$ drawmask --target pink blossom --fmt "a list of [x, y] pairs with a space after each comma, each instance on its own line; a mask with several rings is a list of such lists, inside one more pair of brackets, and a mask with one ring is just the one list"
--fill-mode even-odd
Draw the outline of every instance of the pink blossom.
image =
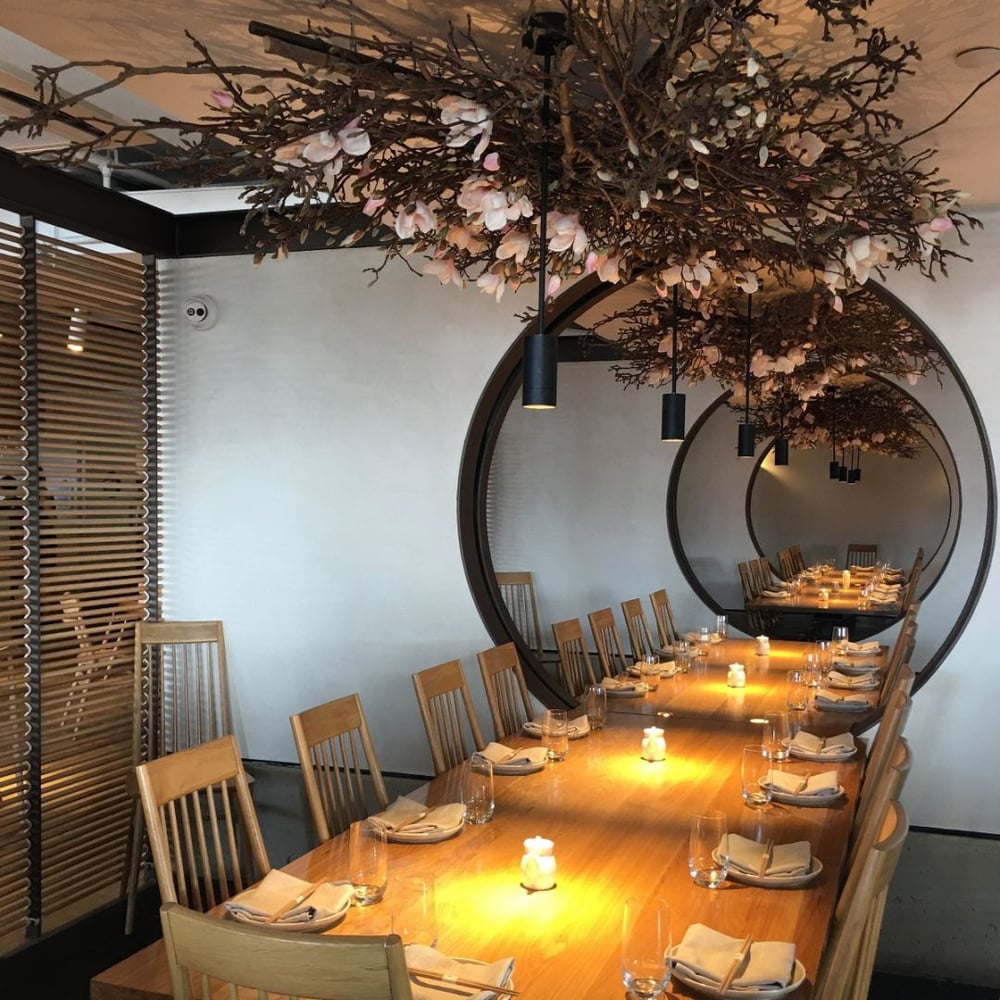
[[694, 298], [699, 298], [703, 289], [711, 283], [712, 273], [718, 266], [714, 260], [714, 250], [684, 263], [677, 263], [659, 272], [656, 278], [656, 289], [659, 296], [665, 297], [667, 289], [681, 282]]
[[455, 95], [446, 95], [436, 103], [441, 112], [441, 120], [443, 124], [450, 125], [461, 122], [472, 123], [481, 123], [489, 119], [489, 112], [487, 108], [471, 100]]
[[488, 171], [494, 172], [500, 169], [500, 161], [499, 154], [494, 151], [486, 156], [483, 161], [483, 168]]
[[456, 202], [469, 216], [482, 212], [482, 200], [489, 194], [497, 190], [499, 186], [498, 181], [476, 174], [465, 179], [462, 183]]
[[373, 216], [386, 204], [386, 198], [382, 197], [369, 197], [365, 203], [362, 210], [364, 215]]
[[845, 249], [845, 262], [858, 283], [863, 285], [867, 280], [871, 270], [885, 264], [889, 257], [888, 247], [883, 241], [873, 236], [865, 235], [855, 239], [848, 243]]
[[613, 284], [618, 283], [621, 279], [620, 269], [622, 261], [622, 254], [597, 253], [591, 250], [586, 257], [585, 266], [586, 273], [596, 273], [601, 280]]
[[743, 270], [734, 277], [734, 284], [747, 294], [752, 294], [757, 292], [759, 288], [759, 281], [756, 274], [752, 271], [748, 270]]
[[447, 254], [428, 259], [425, 263], [424, 274], [432, 274], [438, 277], [442, 285], [453, 284], [462, 288], [464, 283], [461, 275], [456, 267], [454, 258]]
[[448, 95], [438, 101], [438, 106], [441, 110], [441, 119], [443, 124], [451, 126], [445, 144], [452, 148], [462, 148], [478, 136], [478, 141], [472, 153], [472, 161], [478, 161], [488, 147], [492, 134], [493, 124], [487, 108], [473, 101], [454, 95]]
[[587, 239], [586, 232], [580, 224], [578, 214], [574, 213], [570, 214], [553, 211], [548, 213], [547, 226], [549, 237], [548, 244], [552, 252], [560, 253], [572, 250], [575, 256], [581, 256], [587, 248]]
[[411, 239], [417, 231], [427, 233], [435, 231], [437, 223], [435, 214], [424, 202], [417, 200], [406, 209], [399, 211], [395, 221], [395, 230], [400, 239]]
[[523, 264], [530, 249], [530, 235], [522, 231], [512, 229], [505, 233], [496, 251], [497, 258], [503, 260], [513, 258], [517, 264]]
[[227, 110], [234, 106], [234, 98], [228, 91], [212, 90], [210, 95], [212, 100], [219, 108]]
[[492, 294], [499, 303], [506, 287], [506, 282], [504, 274], [498, 271], [489, 270], [481, 274], [477, 279], [477, 285], [482, 292], [486, 294]]
[[761, 351], [758, 350], [752, 358], [750, 368], [751, 374], [755, 377], [760, 378], [772, 371], [774, 366], [773, 359]]
[[325, 130], [307, 137], [303, 142], [302, 159], [315, 163], [325, 163], [335, 158], [341, 151], [341, 146], [339, 138], [330, 132]]
[[551, 274], [548, 278], [546, 288], [546, 298], [551, 298], [557, 293], [562, 283], [562, 277], [556, 274]]
[[479, 239], [480, 229], [468, 226], [456, 226], [449, 229], [445, 238], [447, 242], [460, 249], [464, 249], [474, 254], [482, 251], [485, 247], [485, 243]]
[[499, 232], [507, 226], [509, 218], [508, 211], [509, 204], [506, 192], [498, 189], [484, 194], [480, 202], [480, 210], [482, 214], [482, 221], [485, 228], [493, 232]]
[[364, 156], [371, 150], [371, 142], [368, 133], [363, 129], [358, 127], [359, 118], [355, 118], [337, 133], [337, 137], [344, 152], [352, 156]]
[[806, 131], [802, 133], [792, 132], [784, 137], [783, 143], [786, 150], [791, 156], [804, 166], [812, 166], [825, 149], [826, 145], [821, 138], [811, 131]]
[[296, 141], [284, 145], [278, 148], [274, 154], [275, 163], [296, 166], [305, 166], [304, 162], [301, 158], [305, 143], [302, 141]]

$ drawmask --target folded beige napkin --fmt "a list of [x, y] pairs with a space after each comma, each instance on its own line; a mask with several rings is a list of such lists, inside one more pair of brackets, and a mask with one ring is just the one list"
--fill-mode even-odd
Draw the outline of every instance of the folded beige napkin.
[[[589, 732], [589, 724], [587, 716], [584, 714], [568, 721], [568, 734], [570, 739], [580, 738]], [[543, 716], [539, 715], [523, 724], [522, 731], [527, 735], [540, 738], [542, 734], [542, 726]]]
[[[464, 979], [496, 986], [506, 986], [513, 972], [515, 961], [513, 957], [504, 958], [489, 964], [455, 960], [428, 946], [413, 944], [406, 946], [406, 962], [410, 971], [411, 987], [414, 1000], [441, 1000], [446, 997], [467, 997], [476, 1000], [488, 1000], [496, 995], [488, 990], [477, 991], [474, 987], [464, 986], [449, 980]], [[421, 977], [420, 971], [433, 973], [450, 978]]]
[[868, 659], [858, 656], [850, 660], [838, 659], [834, 659], [832, 666], [844, 673], [852, 674], [873, 672], [879, 669], [874, 656]]
[[879, 683], [878, 676], [870, 672], [853, 675], [844, 674], [837, 670], [831, 670], [827, 677], [829, 687], [836, 688], [867, 690], [872, 690], [878, 687]]
[[[700, 633], [696, 632], [687, 632], [683, 637], [690, 642], [700, 642]], [[719, 633], [711, 632], [708, 637], [710, 644], [716, 644], [722, 642], [722, 637]]]
[[804, 752], [812, 754], [826, 754], [839, 755], [855, 748], [854, 739], [852, 733], [845, 733], [825, 738], [800, 730], [790, 741], [790, 748], [796, 748]]
[[816, 693], [814, 703], [816, 708], [820, 710], [831, 710], [860, 711], [873, 707], [870, 699], [862, 693], [840, 693], [826, 689], [821, 689]]
[[443, 804], [429, 810], [426, 815], [394, 832], [410, 835], [429, 835], [448, 830], [452, 830], [461, 825], [465, 819], [466, 807], [463, 803], [452, 802]]
[[608, 691], [633, 691], [637, 690], [637, 683], [626, 678], [622, 677], [603, 678], [600, 685]]
[[404, 796], [399, 796], [387, 809], [370, 817], [370, 822], [386, 831], [393, 831], [403, 828], [424, 817], [428, 810], [426, 805]]
[[790, 596], [790, 592], [783, 589], [765, 589], [761, 591], [761, 596], [772, 598], [781, 598]]
[[[660, 672], [660, 677], [672, 677], [676, 671], [676, 664], [672, 660], [665, 662], [661, 660], [659, 664]], [[627, 668], [627, 673], [631, 676], [641, 676], [641, 668], [639, 664], [633, 664]]]
[[864, 642], [847, 642], [847, 648], [848, 652], [854, 654], [869, 654], [878, 653], [880, 649], [880, 644], [875, 640]]
[[734, 833], [729, 833], [721, 848], [728, 854], [729, 867], [746, 874], [766, 876], [785, 876], [790, 877], [808, 874], [811, 868], [811, 848], [808, 840], [773, 846], [766, 867], [762, 873], [761, 868], [767, 850], [766, 845]]
[[[275, 869], [270, 872], [255, 886], [226, 901], [224, 905], [227, 911], [239, 919], [262, 924], [274, 913], [311, 889], [313, 884]], [[288, 924], [300, 925], [319, 921], [344, 911], [349, 907], [352, 896], [352, 886], [348, 883], [332, 883], [324, 882], [309, 894], [308, 898], [273, 922], [272, 926], [278, 928]]]
[[801, 775], [783, 771], [778, 771], [771, 769], [762, 781], [774, 790], [785, 794], [801, 796], [828, 795], [838, 792], [840, 787], [837, 771], [833, 770], [810, 776]]
[[674, 951], [675, 964], [688, 979], [717, 991], [727, 976], [735, 959], [740, 958], [730, 987], [735, 990], [759, 990], [769, 988], [784, 988], [792, 980], [795, 964], [795, 944], [782, 942], [751, 942], [745, 956], [739, 954], [744, 941], [720, 933], [702, 924], [692, 924], [687, 929], [681, 942]]
[[546, 759], [546, 749], [542, 747], [536, 747], [513, 749], [497, 742], [491, 742], [482, 750], [477, 752], [476, 756], [486, 759], [495, 765], [499, 765], [519, 767], [527, 767], [537, 763], [542, 762]]

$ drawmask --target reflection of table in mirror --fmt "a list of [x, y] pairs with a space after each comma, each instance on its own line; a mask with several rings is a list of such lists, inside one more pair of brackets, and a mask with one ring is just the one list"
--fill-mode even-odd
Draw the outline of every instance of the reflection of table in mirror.
[[[754, 639], [730, 639], [707, 647], [708, 656], [692, 658], [688, 673], [662, 678], [656, 691], [637, 697], [608, 696], [608, 711], [655, 717], [660, 712], [669, 713], [672, 717], [705, 718], [738, 722], [761, 716], [767, 711], [786, 711], [786, 676], [788, 671], [803, 668], [805, 653], [816, 652], [814, 643], [771, 639], [769, 656], [756, 655]], [[868, 713], [851, 714], [810, 710], [794, 713], [802, 727], [821, 736], [845, 731]], [[746, 685], [738, 689], [728, 685], [728, 666], [736, 661], [745, 665]], [[888, 648], [882, 645], [878, 657], [872, 659], [880, 666], [884, 666]], [[879, 694], [872, 692], [872, 703], [877, 706]]]

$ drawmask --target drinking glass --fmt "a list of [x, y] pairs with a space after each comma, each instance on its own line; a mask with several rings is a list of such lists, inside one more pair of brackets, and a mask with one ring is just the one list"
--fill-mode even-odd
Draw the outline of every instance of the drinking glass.
[[631, 996], [640, 1000], [652, 1000], [663, 996], [671, 977], [671, 963], [670, 959], [671, 937], [668, 904], [661, 898], [645, 899], [631, 897], [626, 900], [623, 915], [621, 945], [622, 979]]
[[821, 685], [822, 673], [818, 655], [813, 652], [804, 653], [802, 673], [805, 684], [808, 688], [817, 688]]
[[808, 700], [808, 689], [804, 672], [799, 670], [791, 670], [786, 677], [786, 707], [794, 711], [802, 711], [807, 708]]
[[727, 616], [723, 614], [718, 614], [716, 618], [715, 632], [724, 642], [728, 636], [728, 627]]
[[765, 746], [758, 744], [745, 746], [743, 750], [741, 768], [742, 796], [745, 804], [752, 808], [763, 808], [768, 806], [771, 800], [771, 788], [761, 784], [761, 779], [765, 778], [770, 770], [771, 762], [767, 755]]
[[690, 668], [690, 659], [691, 653], [689, 641], [681, 639], [674, 642], [673, 647], [674, 659], [677, 670], [681, 673], [687, 673]]
[[588, 721], [589, 729], [596, 730], [603, 728], [607, 717], [607, 693], [603, 687], [593, 683], [587, 687], [584, 697], [584, 706]]
[[787, 712], [769, 712], [765, 714], [764, 739], [763, 743], [767, 757], [772, 760], [783, 760], [789, 758], [789, 745], [791, 738], [789, 719]]
[[493, 765], [488, 759], [475, 755], [464, 764], [463, 787], [463, 801], [466, 807], [466, 822], [477, 825], [485, 824], [492, 818], [495, 807]]
[[658, 689], [660, 680], [661, 666], [659, 659], [655, 654], [647, 654], [639, 665], [640, 669], [640, 679], [650, 692]]
[[399, 935], [405, 944], [416, 944], [436, 947], [437, 934], [434, 875], [428, 873], [419, 875], [393, 874], [387, 895], [391, 906], [391, 932]]
[[815, 643], [816, 649], [816, 653], [821, 674], [822, 681], [825, 682], [827, 675], [832, 668], [833, 653], [832, 648], [832, 642], [825, 640], [820, 640]]
[[849, 638], [849, 631], [847, 626], [834, 626], [832, 632], [832, 640], [835, 653], [842, 655], [846, 655]]
[[349, 875], [356, 905], [365, 906], [381, 901], [385, 892], [387, 881], [387, 848], [385, 831], [368, 820], [361, 820], [351, 823], [349, 834]]
[[701, 814], [692, 816], [690, 825], [689, 848], [689, 872], [696, 885], [716, 889], [726, 878], [728, 871], [727, 821], [724, 813], [718, 810], [711, 810]]
[[567, 711], [563, 709], [549, 709], [544, 712], [542, 723], [542, 743], [546, 750], [548, 759], [554, 761], [561, 761], [567, 758], [568, 750], [569, 736]]
[[709, 630], [707, 626], [702, 626], [699, 630], [697, 642], [697, 655], [700, 657], [707, 657], [709, 652], [710, 638]]

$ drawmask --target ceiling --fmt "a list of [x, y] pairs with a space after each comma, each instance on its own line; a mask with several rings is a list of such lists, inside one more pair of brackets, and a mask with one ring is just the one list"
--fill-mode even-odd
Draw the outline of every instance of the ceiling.
[[[329, 24], [319, 3], [288, 0], [187, 0], [182, 4], [111, 3], [107, 0], [61, 0], [53, 5], [30, 0], [6, 0], [0, 9], [0, 88], [25, 91], [32, 63], [57, 64], [61, 61], [115, 59], [140, 64], [182, 63], [194, 55], [185, 29], [204, 42], [219, 61], [260, 63], [264, 60], [262, 39], [247, 32], [248, 21], [257, 20], [292, 31], [302, 31], [309, 20]], [[907, 131], [919, 131], [946, 116], [986, 77], [1000, 69], [1000, 3], [992, 0], [877, 0], [868, 16], [905, 40], [916, 40], [923, 56], [914, 76], [901, 82], [893, 108], [906, 122]], [[962, 205], [974, 215], [984, 207], [1000, 205], [1000, 123], [996, 110], [1000, 94], [1000, 78], [985, 87], [956, 117], [923, 140], [938, 151], [935, 161], [953, 186], [973, 196]], [[373, 0], [365, 4], [410, 36], [441, 36], [449, 17], [463, 24], [470, 15], [480, 37], [501, 34], [516, 35], [526, 5], [493, 0], [468, 5], [458, 0], [429, 4], [424, 0]], [[122, 118], [163, 110], [171, 115], [198, 116], [210, 89], [204, 79], [160, 77], [132, 81], [128, 94], [102, 103]], [[802, 0], [776, 0], [768, 6], [786, 11], [777, 30], [784, 36], [797, 35], [807, 14]], [[974, 47], [988, 47], [956, 62], [956, 53]]]

